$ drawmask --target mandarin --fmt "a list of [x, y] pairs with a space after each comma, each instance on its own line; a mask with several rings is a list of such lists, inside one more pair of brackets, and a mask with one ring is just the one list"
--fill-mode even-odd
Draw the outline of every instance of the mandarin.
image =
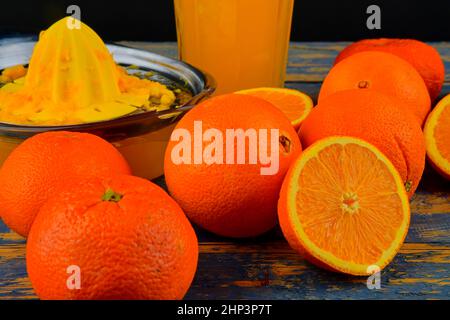
[[166, 192], [154, 184], [144, 179], [127, 175], [120, 175], [107, 178], [92, 178], [80, 180], [65, 191], [54, 194], [42, 207], [31, 229], [27, 244], [27, 270], [32, 284], [38, 296], [42, 299], [76, 299], [80, 300], [127, 299], [181, 299], [188, 290], [196, 271], [198, 256], [198, 243], [194, 230], [178, 205]]

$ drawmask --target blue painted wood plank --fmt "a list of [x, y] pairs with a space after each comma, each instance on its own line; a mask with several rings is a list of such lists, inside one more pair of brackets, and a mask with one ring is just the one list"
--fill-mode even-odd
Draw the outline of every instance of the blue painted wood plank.
[[434, 298], [448, 299], [450, 291], [450, 276], [448, 266], [450, 259], [450, 247], [435, 247], [428, 245], [406, 244], [395, 259], [381, 274], [381, 288], [377, 290], [370, 290], [367, 286], [367, 278], [363, 277], [356, 278], [328, 272], [312, 266], [296, 254], [283, 242], [271, 242], [267, 244], [244, 245], [228, 244], [211, 244], [208, 248], [206, 243], [202, 243], [203, 251], [209, 253], [200, 255], [199, 269], [193, 285], [187, 296], [188, 299], [207, 299], [211, 298], [228, 299], [232, 298], [245, 299], [408, 299]]
[[[342, 49], [351, 42], [326, 43], [316, 42], [293, 42], [290, 47], [289, 54], [289, 59], [287, 73], [288, 75], [287, 80], [290, 82], [321, 82], [324, 78], [333, 64], [335, 58]], [[118, 43], [151, 51], [156, 53], [176, 58], [177, 56], [177, 45], [174, 43], [158, 43], [132, 42], [124, 41]], [[437, 49], [443, 59], [446, 70], [450, 70], [450, 43], [446, 42], [430, 42], [429, 44]], [[450, 73], [446, 72], [446, 82], [450, 82]]]

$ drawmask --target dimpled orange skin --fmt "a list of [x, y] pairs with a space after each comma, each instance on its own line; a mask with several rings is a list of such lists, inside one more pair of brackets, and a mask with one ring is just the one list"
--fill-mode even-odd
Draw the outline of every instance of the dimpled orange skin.
[[404, 111], [400, 101], [370, 89], [362, 90], [355, 89], [336, 93], [323, 100], [314, 109], [302, 125], [299, 132], [302, 144], [306, 148], [315, 142], [323, 138], [339, 135], [351, 136], [362, 139], [374, 145], [387, 156], [398, 171], [402, 179], [407, 185], [407, 190], [409, 197], [413, 195], [421, 179], [425, 165], [426, 152], [424, 138], [421, 128], [412, 114]]
[[349, 45], [340, 52], [335, 61], [335, 64], [348, 57], [356, 53], [366, 51], [380, 51], [394, 54], [410, 63], [419, 73], [425, 82], [429, 92], [432, 102], [438, 97], [443, 85], [445, 77], [445, 67], [438, 51], [433, 47], [423, 42], [412, 39], [397, 39], [382, 38], [378, 39], [367, 39], [358, 41]]
[[[41, 299], [173, 299], [182, 299], [189, 288], [196, 270], [198, 255], [198, 243], [194, 230], [178, 205], [159, 187], [144, 179], [127, 175], [103, 179], [95, 178], [84, 181], [65, 192], [53, 196], [41, 209], [32, 227], [27, 244], [27, 270], [34, 289]], [[67, 280], [74, 274], [67, 273], [67, 268], [72, 265], [80, 268], [80, 290], [68, 289]], [[108, 188], [123, 196], [118, 202], [101, 200]]]
[[59, 131], [60, 132], [48, 132], [36, 135], [26, 140], [13, 151], [6, 160], [0, 170], [0, 215], [4, 222], [13, 230], [22, 236], [26, 237], [36, 214], [49, 195], [59, 189], [67, 186], [67, 180], [75, 177], [116, 174], [131, 174], [130, 169], [126, 161], [116, 148], [106, 141], [94, 135], [83, 133]]
[[221, 131], [225, 137], [225, 129], [279, 129], [280, 135], [285, 137], [289, 142], [289, 152], [280, 145], [279, 162], [279, 171], [274, 175], [260, 175], [261, 164], [199, 164], [174, 164], [171, 158], [172, 150], [178, 142], [174, 141], [170, 142], [166, 151], [165, 162], [165, 177], [169, 191], [192, 221], [205, 229], [222, 236], [237, 238], [256, 236], [272, 229], [277, 223], [277, 201], [282, 182], [290, 164], [301, 151], [300, 141], [289, 120], [273, 105], [259, 98], [246, 95], [231, 94], [220, 96], [203, 102], [188, 113], [178, 124], [176, 129], [186, 128], [192, 135], [194, 121], [202, 120], [203, 126], [203, 132], [209, 128], [215, 128]]
[[421, 126], [431, 109], [431, 103], [429, 94], [425, 84], [419, 73], [406, 61], [390, 53], [371, 51], [365, 52], [357, 53], [348, 58], [343, 60], [332, 68], [326, 77], [321, 88], [318, 101], [320, 102], [325, 98], [334, 93], [345, 90], [356, 89], [365, 90], [369, 88], [394, 97], [402, 101], [413, 114], [415, 114]]

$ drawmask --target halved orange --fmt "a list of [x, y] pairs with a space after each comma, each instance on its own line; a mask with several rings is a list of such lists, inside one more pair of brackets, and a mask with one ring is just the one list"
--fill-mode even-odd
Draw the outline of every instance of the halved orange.
[[284, 88], [256, 88], [235, 92], [238, 94], [247, 94], [261, 98], [271, 103], [285, 114], [291, 122], [295, 129], [298, 129], [303, 120], [308, 116], [313, 107], [313, 101], [309, 96], [302, 92], [297, 90]]
[[409, 226], [410, 210], [407, 194], [401, 178], [392, 163], [374, 146], [362, 140], [350, 137], [330, 137], [317, 142], [304, 151], [291, 167], [284, 181], [278, 205], [279, 220], [283, 232], [289, 244], [311, 262], [326, 269], [353, 275], [367, 275], [372, 273], [377, 267], [381, 270], [393, 259], [404, 241]]
[[450, 180], [450, 93], [440, 101], [430, 114], [427, 119], [424, 129], [425, 140], [428, 158], [437, 171]]

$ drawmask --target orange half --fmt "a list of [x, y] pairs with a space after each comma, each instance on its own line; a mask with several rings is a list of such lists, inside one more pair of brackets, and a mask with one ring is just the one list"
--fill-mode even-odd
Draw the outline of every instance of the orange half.
[[410, 220], [410, 208], [407, 194], [400, 176], [390, 161], [374, 146], [362, 140], [349, 137], [330, 137], [317, 142], [304, 151], [302, 155], [294, 162], [283, 183], [278, 206], [280, 224], [284, 234], [290, 245], [312, 263], [324, 268], [353, 275], [367, 275], [378, 269], [382, 270], [394, 257], [400, 248], [406, 236]]
[[432, 164], [437, 170], [441, 174], [448, 179], [450, 179], [450, 93], [440, 101], [430, 114], [427, 119], [424, 129], [425, 140], [427, 151], [427, 156]]
[[311, 98], [304, 93], [297, 90], [284, 88], [256, 88], [235, 92], [238, 94], [246, 94], [258, 97], [271, 103], [285, 114], [291, 122], [295, 129], [298, 129], [303, 120], [309, 115], [313, 107], [313, 102]]

